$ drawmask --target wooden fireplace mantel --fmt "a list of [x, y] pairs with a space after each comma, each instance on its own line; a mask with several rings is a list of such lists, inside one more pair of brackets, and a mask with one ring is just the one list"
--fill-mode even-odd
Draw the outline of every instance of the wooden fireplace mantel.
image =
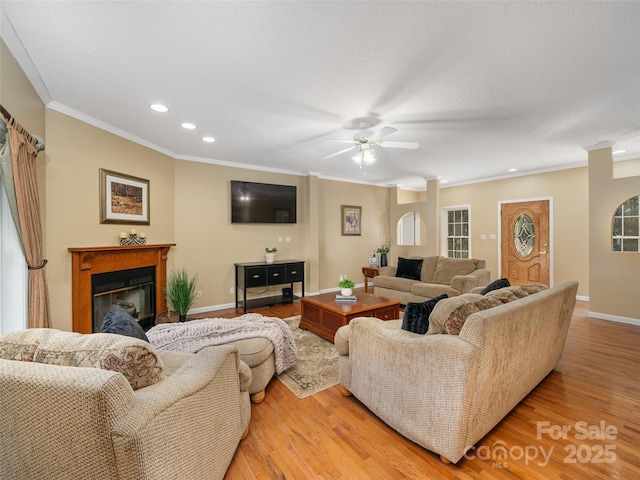
[[155, 245], [127, 246], [87, 247], [71, 247], [67, 249], [72, 254], [72, 311], [73, 331], [81, 333], [92, 333], [92, 316], [93, 300], [91, 276], [95, 274], [152, 266], [156, 267], [155, 297], [156, 301], [155, 310], [157, 315], [167, 310], [164, 289], [166, 285], [167, 272], [166, 265], [169, 249], [177, 244], [156, 244]]

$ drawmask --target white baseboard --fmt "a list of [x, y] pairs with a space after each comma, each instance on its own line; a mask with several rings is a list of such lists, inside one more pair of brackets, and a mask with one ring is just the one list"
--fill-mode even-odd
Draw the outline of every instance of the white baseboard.
[[589, 302], [589, 297], [587, 296], [583, 296], [577, 295], [576, 298], [577, 300], [582, 301]]
[[[195, 308], [189, 310], [187, 314], [196, 314], [220, 310], [228, 309], [236, 307], [235, 302], [230, 303], [214, 305]], [[335, 292], [340, 290], [338, 287], [331, 289], [322, 290], [318, 292], [305, 292], [305, 296], [310, 296], [319, 295], [320, 293]], [[360, 284], [361, 287], [365, 284]]]
[[187, 314], [195, 314], [202, 313], [210, 311], [220, 310], [232, 308], [235, 308], [235, 303], [230, 303], [226, 304], [222, 304], [210, 306], [201, 307], [190, 309]]
[[637, 326], [640, 326], [640, 319], [619, 316], [601, 313], [589, 311], [587, 313], [587, 317], [593, 318], [610, 321], [621, 323], [629, 324]]

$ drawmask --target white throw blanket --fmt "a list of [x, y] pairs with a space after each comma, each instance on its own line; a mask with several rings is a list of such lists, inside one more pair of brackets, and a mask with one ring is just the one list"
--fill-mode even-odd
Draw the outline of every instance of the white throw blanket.
[[172, 323], [158, 324], [145, 333], [153, 346], [160, 349], [190, 353], [195, 353], [208, 346], [225, 344], [248, 338], [264, 337], [273, 342], [276, 372], [279, 374], [295, 364], [297, 360], [297, 348], [292, 334], [286, 322], [274, 317], [267, 317], [254, 313], [250, 313], [232, 319], [220, 318], [208, 318], [179, 323]]

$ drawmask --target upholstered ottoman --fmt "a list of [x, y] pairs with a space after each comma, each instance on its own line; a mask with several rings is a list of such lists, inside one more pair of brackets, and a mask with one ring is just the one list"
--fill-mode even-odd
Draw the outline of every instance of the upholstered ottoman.
[[249, 313], [235, 318], [210, 318], [196, 319], [181, 323], [170, 322], [157, 324], [146, 332], [149, 343], [160, 349], [191, 353], [198, 351], [206, 346], [219, 345], [233, 345], [238, 349], [240, 359], [251, 369], [252, 378], [249, 388], [249, 395], [253, 403], [259, 403], [264, 400], [266, 387], [275, 373], [283, 371], [292, 366], [297, 360], [297, 351], [294, 339], [288, 324], [280, 319], [255, 313]]
[[252, 373], [252, 380], [249, 388], [249, 392], [252, 403], [256, 404], [262, 402], [265, 397], [265, 390], [267, 385], [275, 373], [275, 359], [273, 345], [271, 341], [266, 338], [261, 337], [238, 340], [229, 343], [226, 345], [235, 345], [239, 352], [241, 360], [247, 364], [250, 368]]

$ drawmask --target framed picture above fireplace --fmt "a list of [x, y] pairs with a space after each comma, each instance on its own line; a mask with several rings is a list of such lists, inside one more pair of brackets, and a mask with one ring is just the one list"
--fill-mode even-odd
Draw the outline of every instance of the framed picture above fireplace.
[[137, 224], [150, 225], [149, 202], [149, 180], [100, 168], [100, 224]]

